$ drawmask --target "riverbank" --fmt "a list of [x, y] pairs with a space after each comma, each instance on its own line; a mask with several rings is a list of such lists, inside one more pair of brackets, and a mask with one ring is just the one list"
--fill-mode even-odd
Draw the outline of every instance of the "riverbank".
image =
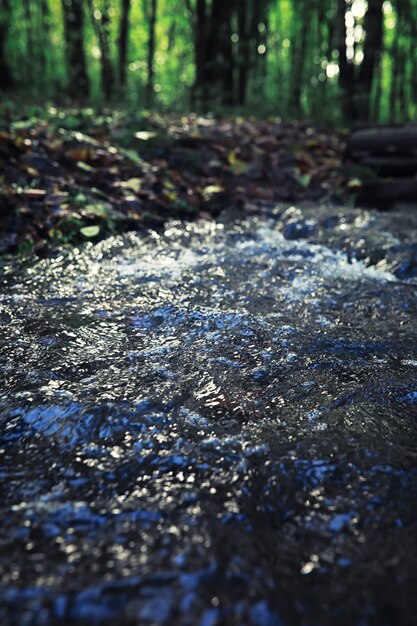
[[236, 209], [242, 216], [267, 212], [278, 203], [345, 199], [352, 180], [341, 168], [344, 145], [342, 133], [323, 132], [305, 123], [288, 123], [238, 118], [135, 114], [117, 111], [96, 112], [91, 109], [49, 109], [37, 108], [23, 114], [3, 110], [0, 121], [0, 160], [1, 180], [0, 203], [0, 253], [24, 256], [34, 253], [43, 257], [58, 247], [72, 247], [88, 240], [96, 241], [117, 233], [162, 225], [167, 219], [214, 219], [225, 209]]

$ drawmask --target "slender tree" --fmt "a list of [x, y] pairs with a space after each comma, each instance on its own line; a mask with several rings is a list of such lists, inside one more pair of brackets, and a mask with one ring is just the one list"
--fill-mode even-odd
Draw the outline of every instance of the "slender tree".
[[249, 9], [248, 0], [241, 0], [238, 9], [238, 35], [239, 39], [238, 58], [238, 75], [237, 98], [237, 104], [243, 106], [246, 102], [248, 79], [249, 74], [250, 56], [249, 21]]
[[344, 118], [351, 120], [356, 117], [354, 100], [355, 96], [355, 70], [352, 58], [348, 58], [347, 54], [346, 35], [347, 37], [346, 26], [346, 0], [337, 0], [338, 4], [337, 15], [337, 44], [339, 56], [338, 58], [339, 64], [339, 81], [341, 96], [341, 107]]
[[23, 0], [24, 22], [25, 27], [26, 49], [27, 58], [31, 59], [31, 63], [26, 64], [27, 77], [31, 84], [33, 84], [35, 78], [34, 73], [35, 66], [33, 62], [35, 55], [34, 43], [33, 20], [33, 9], [32, 5], [31, 0]]
[[268, 44], [269, 16], [269, 0], [252, 0], [251, 39], [251, 49], [252, 55], [251, 62], [251, 66], [256, 75], [257, 79], [255, 84], [257, 88], [264, 85], [266, 80]]
[[234, 16], [235, 0], [212, 0], [211, 4], [204, 0], [196, 0], [195, 9], [191, 4], [190, 0], [186, 0], [186, 5], [191, 16], [194, 35], [195, 63], [196, 73], [195, 81], [192, 92], [192, 100], [194, 104], [199, 104], [206, 107], [215, 101], [225, 105], [233, 104], [235, 99], [235, 60], [232, 42], [232, 21]]
[[299, 24], [293, 44], [292, 63], [291, 91], [290, 98], [290, 111], [297, 116], [302, 115], [302, 91], [304, 83], [304, 78], [305, 74], [304, 70], [308, 51], [308, 38], [310, 26], [311, 10], [310, 2], [307, 0], [300, 0], [301, 7], [303, 18]]
[[10, 65], [6, 53], [6, 44], [10, 27], [11, 11], [10, 0], [0, 0], [0, 91], [10, 90], [14, 85], [14, 81]]
[[371, 100], [372, 88], [375, 76], [379, 68], [379, 64], [383, 45], [383, 0], [368, 0], [368, 8], [365, 17], [364, 27], [366, 35], [364, 47], [364, 58], [360, 70], [359, 81], [360, 89], [359, 112], [361, 119], [368, 121], [371, 116]]
[[94, 0], [87, 0], [90, 12], [91, 19], [98, 41], [100, 50], [101, 72], [101, 83], [103, 96], [105, 100], [109, 100], [113, 94], [114, 84], [114, 74], [110, 50], [110, 28], [111, 24], [110, 11], [110, 4], [109, 0], [103, 0], [100, 10], [96, 9], [94, 4]]
[[[410, 30], [408, 42], [408, 50], [409, 64], [411, 72], [411, 79], [410, 84], [411, 92], [410, 94], [411, 104], [415, 106], [417, 105], [417, 72], [413, 71], [416, 66], [417, 58], [417, 52], [415, 42], [417, 39], [417, 18], [413, 11], [411, 6], [410, 8], [410, 18], [409, 22], [410, 26]], [[381, 76], [382, 78], [382, 71]]]
[[213, 0], [213, 6], [218, 3], [217, 12], [218, 20], [213, 14], [212, 19], [212, 31], [215, 33], [217, 23], [218, 28], [218, 36], [215, 47], [216, 51], [214, 75], [217, 83], [220, 97], [220, 104], [229, 106], [234, 104], [234, 77], [235, 61], [233, 53], [232, 40], [232, 18], [234, 6], [234, 0]]
[[192, 98], [194, 104], [199, 104], [201, 100], [207, 99], [207, 81], [206, 77], [207, 67], [207, 31], [208, 27], [207, 8], [206, 0], [196, 0], [196, 8], [194, 17], [190, 1], [188, 0], [187, 5], [188, 11], [192, 21], [194, 36], [195, 62], [195, 82], [193, 87]]
[[82, 0], [62, 0], [63, 17], [66, 48], [66, 57], [68, 77], [68, 92], [71, 97], [75, 99], [82, 99], [88, 96], [89, 92], [89, 83], [88, 79], [86, 58], [84, 48], [84, 15], [83, 11]]
[[155, 34], [157, 11], [157, 0], [149, 0], [146, 6], [147, 10], [148, 32], [147, 66], [146, 102], [146, 106], [149, 108], [152, 106], [154, 98], [154, 80], [155, 76], [154, 63], [155, 49], [156, 41]]
[[48, 86], [50, 66], [49, 68], [50, 48], [50, 11], [49, 0], [40, 0], [39, 10], [40, 12], [40, 28], [42, 39], [41, 45], [38, 41], [39, 53], [39, 65], [42, 87], [44, 91]]
[[126, 70], [129, 29], [129, 15], [131, 7], [131, 0], [121, 0], [120, 10], [121, 12], [119, 35], [119, 78], [120, 86], [123, 87], [126, 85]]

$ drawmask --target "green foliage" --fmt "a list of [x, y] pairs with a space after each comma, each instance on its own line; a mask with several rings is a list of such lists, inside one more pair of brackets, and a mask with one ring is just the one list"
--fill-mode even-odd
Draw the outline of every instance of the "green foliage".
[[[245, 103], [230, 103], [232, 111], [267, 116], [305, 118], [336, 124], [343, 120], [343, 87], [340, 75], [340, 37], [338, 33], [338, 0], [247, 0], [247, 22], [256, 19], [252, 35], [248, 36], [249, 56], [247, 95]], [[67, 103], [70, 91], [63, 8], [69, 0], [1, 0], [0, 5], [0, 34], [6, 42], [0, 48], [0, 67], [10, 68], [16, 88], [34, 101], [52, 100], [62, 104]], [[225, 108], [220, 87], [213, 83], [198, 105], [193, 99], [193, 86], [196, 80], [196, 0], [158, 0], [153, 65], [155, 73], [153, 80], [154, 106], [163, 110], [187, 111], [191, 106], [215, 110]], [[379, 121], [412, 119], [417, 111], [417, 80], [414, 70], [417, 53], [414, 44], [417, 27], [417, 0], [381, 0], [384, 14], [383, 47], [377, 51], [371, 93], [371, 118]], [[120, 33], [123, 5], [122, 0], [81, 0], [83, 15], [83, 37], [89, 87], [89, 101], [95, 108], [103, 102], [103, 28], [107, 34], [112, 74], [118, 76]], [[126, 85], [122, 87], [116, 78], [111, 79], [109, 99], [135, 111], [144, 109], [149, 75], [150, 0], [131, 2], [127, 46]], [[350, 0], [346, 3], [348, 52], [356, 80], [361, 74], [366, 34], [364, 28], [367, 0]], [[236, 4], [224, 0], [224, 6], [231, 6], [231, 32], [234, 79], [236, 83], [243, 46], [240, 38]], [[133, 160], [139, 158], [130, 145], [125, 155]], [[351, 98], [362, 97], [360, 84]], [[206, 0], [207, 17], [214, 0]], [[80, 120], [75, 118], [72, 126], [78, 129]], [[64, 120], [69, 128], [71, 119]]]

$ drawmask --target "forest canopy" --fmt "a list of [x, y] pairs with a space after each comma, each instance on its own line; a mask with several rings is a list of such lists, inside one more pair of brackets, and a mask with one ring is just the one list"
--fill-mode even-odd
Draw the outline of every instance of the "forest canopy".
[[417, 0], [65, 0], [0, 0], [0, 92], [25, 93], [25, 98], [52, 100], [59, 103], [121, 103], [127, 106], [176, 110], [228, 110], [289, 118], [308, 118], [318, 121], [402, 121], [415, 118], [417, 97], [416, 50]]

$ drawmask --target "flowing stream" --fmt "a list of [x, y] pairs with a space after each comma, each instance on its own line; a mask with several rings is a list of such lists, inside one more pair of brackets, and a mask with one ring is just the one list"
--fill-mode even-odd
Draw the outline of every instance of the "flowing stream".
[[125, 235], [29, 265], [5, 267], [0, 304], [0, 508], [0, 624], [25, 626], [53, 624], [195, 626], [412, 626], [417, 618], [417, 340], [417, 214], [404, 210], [388, 214], [326, 207], [272, 211], [269, 216], [241, 221], [227, 215], [222, 222], [168, 223], [164, 232]]

